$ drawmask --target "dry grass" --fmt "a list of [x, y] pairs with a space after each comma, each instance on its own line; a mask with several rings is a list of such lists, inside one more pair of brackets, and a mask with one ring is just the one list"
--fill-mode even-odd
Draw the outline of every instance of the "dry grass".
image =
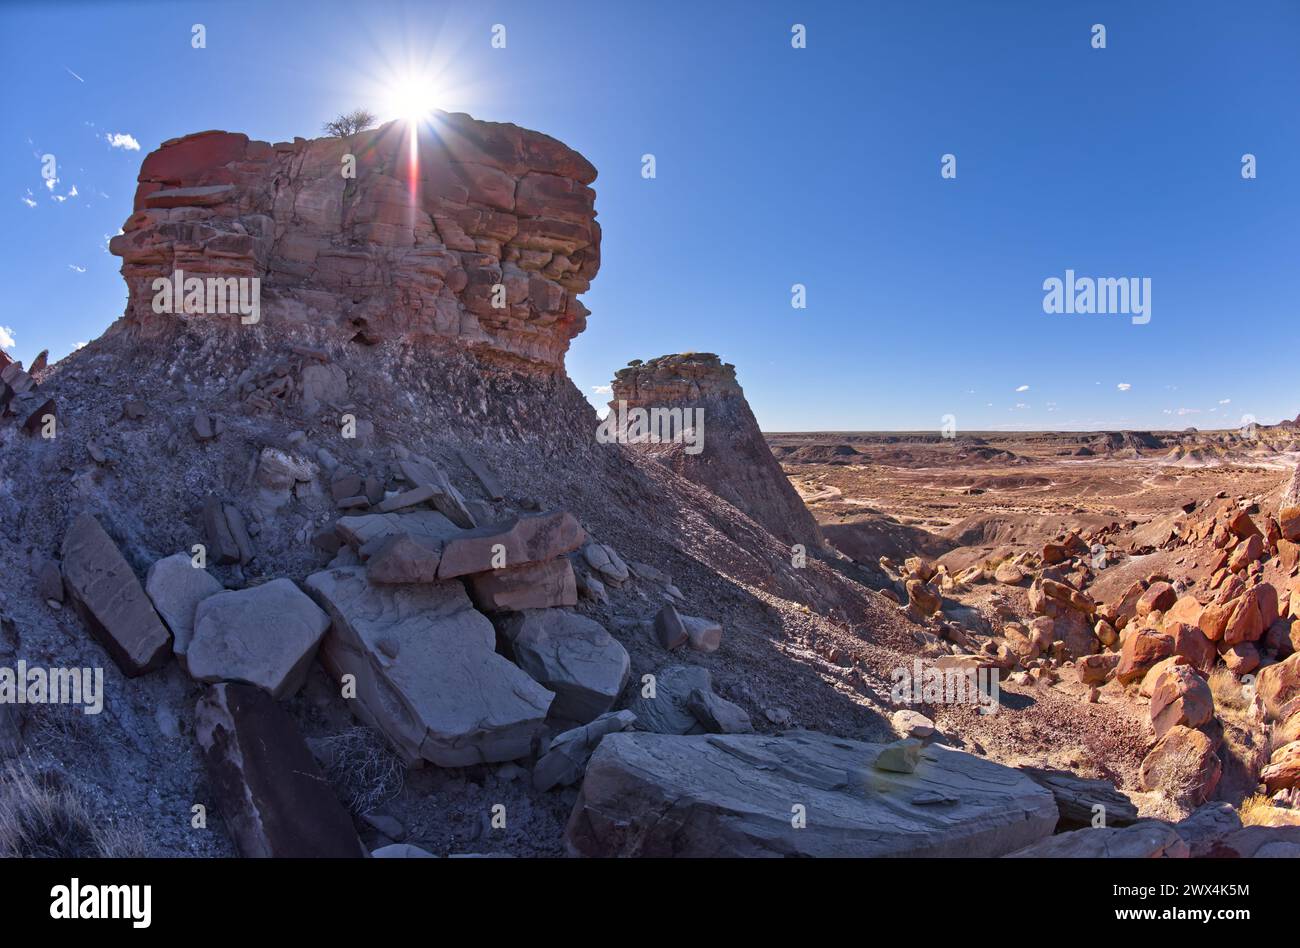
[[1187, 750], [1177, 754], [1166, 753], [1152, 770], [1155, 783], [1160, 792], [1177, 812], [1183, 817], [1187, 816], [1198, 806], [1205, 802], [1203, 790], [1203, 761], [1199, 754]]
[[1244, 800], [1240, 805], [1238, 809], [1240, 819], [1245, 826], [1258, 825], [1270, 825], [1270, 811], [1275, 810], [1269, 797], [1257, 793]]
[[1251, 704], [1247, 689], [1235, 675], [1225, 667], [1221, 666], [1214, 669], [1207, 680], [1213, 696], [1216, 709], [1220, 714], [1241, 718], [1245, 713]]
[[149, 855], [148, 845], [142, 830], [133, 825], [114, 824], [97, 816], [83, 798], [52, 775], [33, 776], [25, 767], [10, 765], [0, 775], [0, 857], [53, 858], [123, 858]]
[[406, 767], [379, 735], [367, 727], [355, 726], [334, 735], [310, 740], [309, 744], [337, 795], [354, 814], [361, 815], [372, 811], [399, 793], [404, 785]]

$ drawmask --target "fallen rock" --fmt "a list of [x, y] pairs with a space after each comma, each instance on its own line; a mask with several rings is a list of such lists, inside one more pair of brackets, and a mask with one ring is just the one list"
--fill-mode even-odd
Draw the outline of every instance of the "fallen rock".
[[578, 548], [585, 537], [585, 532], [574, 516], [566, 511], [552, 511], [545, 513], [519, 516], [508, 521], [454, 534], [444, 545], [439, 577], [445, 579], [553, 560]]
[[126, 677], [136, 677], [161, 666], [170, 654], [171, 637], [133, 572], [112, 540], [92, 515], [82, 514], [71, 523], [63, 539], [61, 559], [65, 586], [75, 608], [91, 634], [105, 649]]
[[897, 773], [911, 774], [915, 772], [921, 760], [922, 742], [916, 738], [906, 738], [883, 746], [872, 765], [877, 769]]
[[653, 626], [657, 643], [666, 650], [672, 651], [686, 644], [689, 640], [689, 633], [684, 620], [671, 603], [666, 603], [655, 616]]
[[627, 681], [630, 665], [629, 653], [599, 623], [573, 612], [557, 609], [541, 609], [514, 613], [500, 623], [502, 634], [510, 642], [516, 663], [535, 680], [555, 695], [549, 714], [564, 720], [587, 723], [609, 710]]
[[936, 732], [935, 723], [928, 717], [918, 712], [907, 709], [897, 710], [892, 716], [891, 721], [894, 730], [905, 738], [912, 737], [924, 739], [932, 737]]
[[383, 536], [376, 551], [366, 561], [367, 578], [373, 583], [380, 584], [430, 583], [437, 580], [442, 548], [440, 541], [408, 533]]
[[1195, 728], [1209, 722], [1214, 717], [1214, 699], [1207, 681], [1189, 665], [1173, 665], [1164, 670], [1155, 682], [1149, 710], [1152, 724], [1158, 737], [1162, 737], [1172, 727], [1178, 725]]
[[586, 563], [606, 581], [616, 586], [620, 585], [628, 579], [630, 570], [614, 549], [610, 546], [592, 541], [586, 544], [582, 549], [583, 557]]
[[1084, 778], [1065, 771], [1026, 766], [1020, 769], [1036, 782], [1053, 793], [1060, 815], [1057, 831], [1087, 827], [1091, 828], [1098, 814], [1102, 817], [1105, 826], [1118, 827], [1135, 823], [1138, 818], [1137, 809], [1129, 797], [1105, 780]]
[[334, 858], [362, 856], [366, 853], [345, 808], [340, 804], [290, 716], [265, 691], [243, 684], [216, 684], [207, 689], [196, 708], [195, 731], [217, 807], [242, 857]]
[[1201, 731], [1174, 724], [1158, 741], [1142, 762], [1140, 773], [1140, 786], [1147, 791], [1161, 790], [1172, 798], [1190, 801], [1194, 806], [1204, 802], [1214, 793], [1222, 772], [1222, 764], [1216, 755], [1213, 740]]
[[474, 528], [476, 524], [465, 503], [463, 496], [451, 483], [443, 471], [427, 459], [410, 458], [399, 463], [399, 467], [405, 479], [415, 488], [426, 488], [428, 492], [425, 499], [457, 526], [464, 528]]
[[703, 727], [690, 709], [690, 698], [695, 690], [712, 692], [711, 676], [707, 669], [696, 666], [672, 665], [656, 671], [648, 681], [642, 679], [641, 686], [627, 708], [637, 717], [636, 726], [638, 730], [678, 735], [703, 732]]
[[554, 560], [520, 567], [501, 569], [469, 576], [470, 591], [476, 605], [483, 610], [494, 612], [572, 606], [577, 604], [576, 577], [567, 557]]
[[1015, 858], [1188, 858], [1190, 847], [1171, 824], [1153, 820], [1144, 820], [1125, 827], [1106, 827], [1078, 829], [1052, 836], [1009, 855]]
[[636, 720], [635, 714], [628, 710], [605, 713], [588, 724], [567, 731], [557, 736], [541, 756], [533, 770], [532, 782], [535, 789], [544, 792], [558, 786], [569, 786], [579, 781], [590, 757], [605, 735], [625, 730], [632, 726]]
[[490, 621], [472, 608], [462, 584], [455, 581], [418, 585], [382, 587], [368, 584], [362, 567], [345, 567], [314, 573], [305, 583], [333, 620], [321, 650], [323, 664], [338, 681], [348, 674], [355, 676], [355, 695], [348, 702], [360, 719], [381, 731], [408, 762], [422, 758], [444, 767], [513, 760], [529, 754], [555, 695], [495, 651], [496, 634]]
[[251, 539], [248, 535], [242, 515], [233, 504], [225, 503], [210, 495], [205, 502], [202, 514], [206, 534], [208, 555], [215, 563], [227, 565], [234, 564], [248, 564], [253, 556]]
[[157, 561], [151, 566], [146, 577], [145, 590], [158, 613], [171, 631], [173, 638], [173, 650], [182, 668], [188, 671], [187, 652], [193, 635], [196, 611], [200, 601], [224, 590], [222, 584], [205, 569], [195, 567], [190, 556], [184, 553], [178, 553]]
[[1117, 653], [1087, 654], [1076, 661], [1076, 674], [1080, 683], [1090, 685], [1103, 683], [1108, 680], [1120, 661], [1120, 657]]
[[190, 675], [200, 681], [212, 682], [231, 681], [256, 685], [278, 700], [296, 693], [306, 679], [309, 666], [330, 623], [327, 615], [291, 580], [283, 578], [241, 590], [219, 592], [202, 600], [197, 606], [187, 660]]
[[1058, 817], [1052, 795], [1017, 771], [968, 754], [936, 746], [925, 748], [915, 774], [892, 773], [870, 767], [882, 747], [804, 731], [784, 736], [734, 735], [675, 736], [634, 731], [608, 735], [593, 754], [566, 830], [566, 844], [572, 853], [585, 856], [706, 857], [800, 856], [849, 857], [914, 856], [997, 856], [1025, 847], [1050, 833]]
[[1141, 680], [1154, 664], [1174, 654], [1174, 641], [1171, 636], [1148, 629], [1139, 629], [1127, 636], [1121, 649], [1120, 660], [1115, 673], [1116, 678], [1123, 684]]
[[739, 706], [719, 696], [709, 688], [694, 688], [687, 699], [687, 708], [704, 730], [710, 733], [727, 734], [740, 734], [753, 733], [754, 729], [749, 715]]
[[1290, 702], [1300, 696], [1300, 651], [1285, 660], [1260, 670], [1256, 679], [1256, 690], [1271, 720], [1278, 720], [1284, 717], [1283, 712]]
[[1224, 838], [1241, 829], [1242, 824], [1235, 808], [1229, 803], [1205, 803], [1185, 819], [1175, 824], [1175, 829], [1189, 846], [1191, 858], [1208, 858]]
[[1260, 772], [1260, 779], [1265, 785], [1269, 795], [1300, 786], [1300, 742], [1292, 742], [1276, 749], [1271, 756], [1269, 764]]

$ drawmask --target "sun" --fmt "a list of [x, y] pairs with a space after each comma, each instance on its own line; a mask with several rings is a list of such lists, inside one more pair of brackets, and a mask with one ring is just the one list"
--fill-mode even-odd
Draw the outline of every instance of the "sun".
[[430, 75], [408, 74], [396, 78], [387, 86], [381, 106], [385, 119], [399, 119], [413, 125], [429, 121], [440, 106], [441, 89], [436, 79]]

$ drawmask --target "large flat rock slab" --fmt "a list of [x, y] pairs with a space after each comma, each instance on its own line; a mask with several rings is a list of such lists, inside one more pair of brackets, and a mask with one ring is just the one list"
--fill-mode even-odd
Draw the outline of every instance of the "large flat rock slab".
[[215, 802], [242, 857], [362, 857], [365, 852], [350, 817], [335, 795], [289, 714], [264, 691], [248, 685], [223, 683], [209, 687], [196, 708], [195, 728]]
[[627, 681], [631, 660], [625, 648], [600, 624], [584, 616], [563, 609], [542, 609], [510, 614], [501, 624], [502, 634], [510, 641], [516, 663], [539, 683], [557, 694], [549, 712], [556, 717], [584, 724], [592, 721], [610, 709]]
[[461, 533], [448, 540], [444, 547], [438, 573], [440, 578], [450, 578], [488, 571], [495, 568], [519, 566], [554, 559], [580, 547], [586, 538], [585, 532], [573, 515], [565, 511], [551, 511], [544, 513], [518, 516], [504, 522], [485, 526]]
[[195, 567], [189, 554], [178, 553], [156, 561], [150, 568], [146, 578], [145, 589], [154, 606], [173, 634], [173, 650], [181, 666], [188, 670], [187, 653], [193, 634], [195, 617], [198, 605], [202, 600], [223, 591], [223, 585], [205, 569]]
[[82, 513], [68, 528], [62, 544], [62, 570], [66, 590], [77, 612], [93, 637], [103, 646], [123, 673], [129, 677], [141, 675], [162, 665], [171, 653], [171, 637], [136, 576], [112, 540], [92, 515]]
[[355, 675], [356, 697], [348, 701], [360, 718], [381, 731], [406, 760], [424, 759], [446, 767], [513, 760], [530, 753], [555, 695], [495, 651], [495, 631], [490, 621], [472, 607], [462, 583], [456, 580], [409, 586], [374, 586], [367, 581], [364, 567], [341, 567], [313, 574], [305, 583], [333, 620], [320, 653], [325, 666], [336, 677]]
[[208, 682], [235, 681], [257, 685], [277, 700], [294, 694], [305, 682], [309, 666], [331, 621], [324, 611], [291, 580], [284, 577], [252, 588], [217, 593], [198, 602], [187, 658], [188, 671], [195, 679]]
[[[593, 856], [755, 857], [760, 856], [883, 857], [1001, 856], [1034, 843], [1051, 833], [1059, 815], [1052, 794], [1018, 771], [966, 753], [932, 745], [923, 750], [915, 773], [894, 773], [872, 767], [884, 746], [801, 731], [779, 736], [749, 735], [682, 736], [630, 731], [605, 735], [590, 760], [578, 800], [566, 828], [566, 843], [574, 854]], [[801, 806], [807, 826], [795, 827]]]

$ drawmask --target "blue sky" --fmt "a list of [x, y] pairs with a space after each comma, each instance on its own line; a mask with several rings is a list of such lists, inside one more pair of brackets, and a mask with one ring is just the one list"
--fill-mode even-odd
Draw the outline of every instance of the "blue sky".
[[[1295, 332], [1300, 231], [1300, 4], [1287, 0], [1243, 4], [1180, 2], [633, 2], [318, 3], [308, 11], [263, 0], [255, 3], [10, 3], [0, 7], [0, 67], [9, 113], [0, 160], [6, 244], [0, 274], [9, 291], [0, 322], [24, 360], [47, 346], [56, 358], [102, 332], [122, 311], [126, 289], [104, 244], [128, 216], [140, 159], [167, 138], [218, 127], [273, 141], [318, 135], [322, 121], [359, 104], [384, 110], [393, 77], [412, 70], [437, 73], [436, 105], [544, 131], [577, 148], [598, 167], [597, 207], [604, 230], [603, 267], [585, 301], [594, 314], [568, 356], [569, 374], [591, 398], [627, 360], [686, 350], [715, 351], [733, 363], [764, 429], [936, 429], [952, 413], [959, 428], [1235, 427], [1245, 413], [1267, 423], [1300, 412], [1285, 355]], [[1136, 326], [1125, 316], [1044, 314], [1042, 281], [1069, 269], [1082, 276], [1151, 278], [1151, 323]], [[56, 155], [58, 180], [50, 190], [41, 175], [41, 155]], [[807, 49], [790, 47], [791, 24], [807, 25]], [[1258, 179], [1242, 180], [1242, 154], [1257, 155]], [[807, 286], [807, 309], [790, 307], [792, 284]], [[957, 178], [940, 178], [942, 154], [957, 156]], [[1091, 48], [1091, 24], [1105, 24], [1107, 49]], [[192, 24], [206, 26], [207, 49], [191, 48]], [[656, 155], [657, 178], [641, 178], [642, 154]], [[506, 25], [506, 49], [490, 47], [493, 24]]]

